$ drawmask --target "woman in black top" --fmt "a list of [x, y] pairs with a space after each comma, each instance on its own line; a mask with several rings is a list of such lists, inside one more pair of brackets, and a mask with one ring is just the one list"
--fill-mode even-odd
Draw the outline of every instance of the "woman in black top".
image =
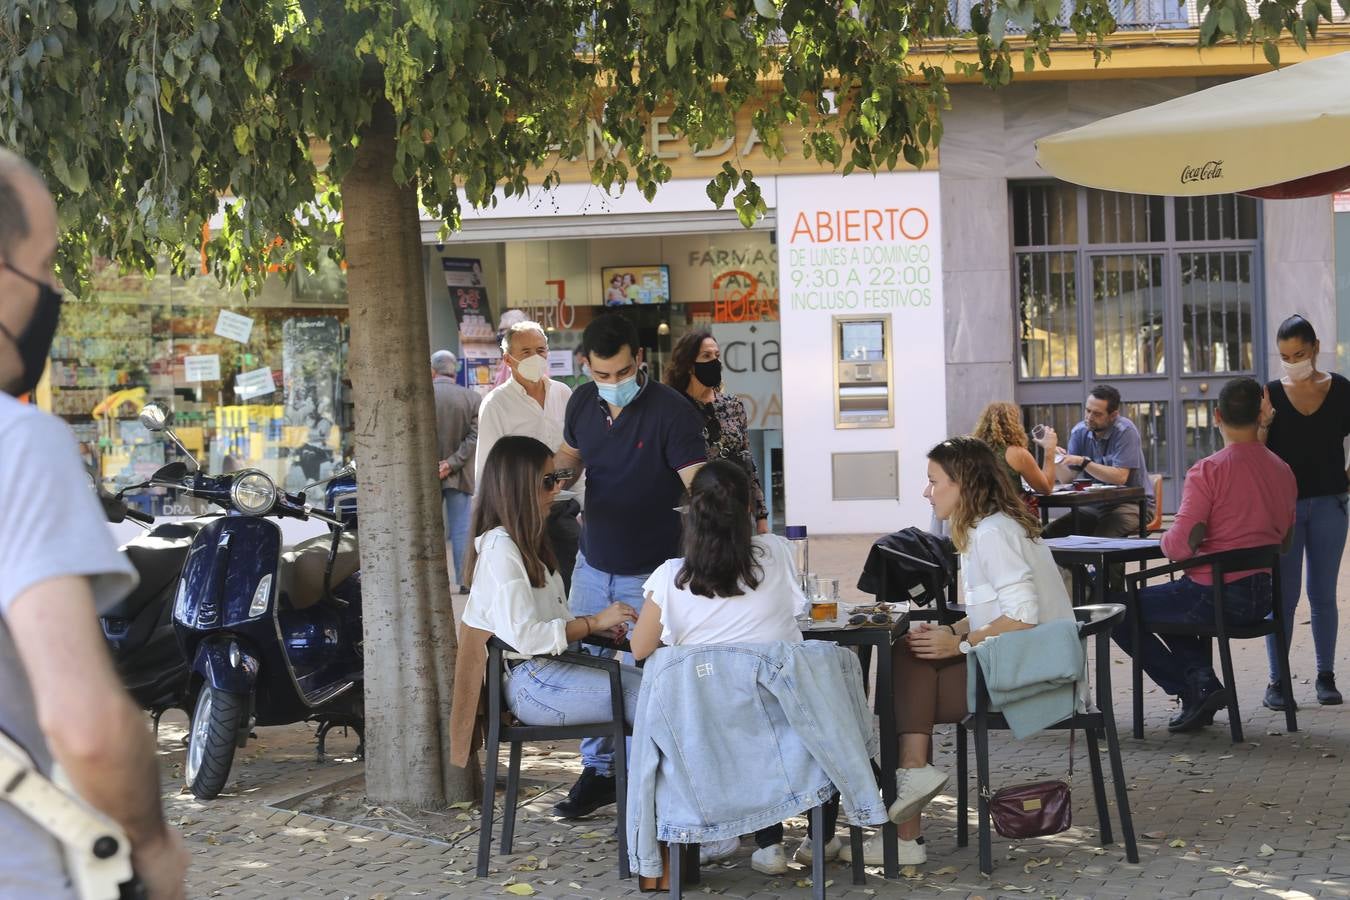
[[[1350, 433], [1350, 381], [1338, 374], [1320, 372], [1315, 365], [1320, 346], [1311, 323], [1297, 314], [1282, 322], [1277, 334], [1278, 349], [1283, 362], [1284, 378], [1268, 383], [1260, 431], [1268, 447], [1292, 468], [1298, 484], [1297, 515], [1292, 544], [1281, 560], [1281, 589], [1287, 641], [1292, 638], [1293, 616], [1301, 591], [1306, 556], [1307, 586], [1317, 667], [1316, 694], [1320, 704], [1333, 705], [1343, 702], [1334, 682], [1335, 647], [1338, 625], [1336, 583], [1347, 534], [1347, 472], [1343, 442]], [[1277, 680], [1276, 643], [1269, 637], [1270, 678], [1263, 705], [1280, 711], [1294, 698], [1284, 697]]]
[[725, 459], [739, 464], [751, 479], [754, 510], [758, 534], [769, 532], [768, 513], [763, 489], [749, 440], [747, 414], [744, 404], [736, 395], [722, 391], [722, 363], [719, 344], [708, 330], [697, 330], [685, 334], [674, 345], [664, 378], [666, 384], [685, 394], [704, 416], [704, 432], [708, 460]]

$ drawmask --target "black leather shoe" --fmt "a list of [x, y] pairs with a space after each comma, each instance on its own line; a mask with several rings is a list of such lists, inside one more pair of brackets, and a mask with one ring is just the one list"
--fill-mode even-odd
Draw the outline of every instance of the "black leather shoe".
[[1206, 672], [1197, 674], [1188, 679], [1187, 690], [1182, 696], [1182, 708], [1169, 722], [1169, 731], [1175, 733], [1197, 730], [1213, 723], [1216, 712], [1228, 705], [1228, 692], [1211, 673]]
[[[1284, 711], [1286, 700], [1278, 682], [1269, 684], [1264, 695], [1263, 704], [1266, 708], [1276, 711]], [[1296, 711], [1299, 708], [1297, 703], [1291, 700]]]
[[616, 802], [616, 779], [612, 776], [599, 776], [593, 767], [586, 767], [578, 780], [570, 790], [568, 796], [553, 807], [553, 814], [559, 818], [566, 820], [578, 819], [588, 815], [602, 807]]
[[1343, 701], [1342, 694], [1337, 690], [1333, 672], [1320, 672], [1315, 681], [1316, 696], [1320, 705], [1341, 705]]

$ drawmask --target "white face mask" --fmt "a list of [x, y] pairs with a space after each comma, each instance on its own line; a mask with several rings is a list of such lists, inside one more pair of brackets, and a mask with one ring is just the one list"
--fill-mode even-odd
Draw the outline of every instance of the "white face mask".
[[1294, 382], [1298, 382], [1310, 378], [1313, 372], [1313, 362], [1310, 358], [1296, 363], [1282, 363], [1285, 373], [1290, 380]]
[[547, 374], [548, 364], [546, 357], [539, 355], [532, 355], [516, 362], [516, 371], [524, 380], [534, 383], [539, 381]]

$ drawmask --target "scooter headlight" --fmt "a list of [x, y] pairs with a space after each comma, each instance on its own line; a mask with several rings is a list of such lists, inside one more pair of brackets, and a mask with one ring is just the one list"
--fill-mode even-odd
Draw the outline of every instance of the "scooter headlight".
[[264, 472], [257, 470], [247, 470], [236, 475], [230, 490], [231, 499], [235, 507], [244, 514], [255, 516], [264, 515], [272, 509], [276, 501], [278, 494], [275, 484]]

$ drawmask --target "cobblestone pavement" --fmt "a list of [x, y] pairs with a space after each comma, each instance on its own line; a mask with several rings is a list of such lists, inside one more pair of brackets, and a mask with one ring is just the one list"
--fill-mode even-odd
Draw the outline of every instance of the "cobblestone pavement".
[[[1285, 734], [1282, 718], [1260, 706], [1266, 662], [1260, 642], [1234, 643], [1246, 743], [1231, 744], [1224, 712], [1201, 734], [1169, 736], [1164, 726], [1174, 707], [1155, 688], [1146, 696], [1147, 730], [1142, 742], [1128, 737], [1128, 667], [1117, 658], [1113, 679], [1141, 863], [1128, 864], [1120, 843], [1099, 849], [1083, 743], [1073, 779], [1076, 827], [1054, 838], [1014, 842], [995, 837], [994, 877], [980, 875], [975, 846], [956, 848], [954, 798], [939, 797], [925, 826], [930, 862], [889, 883], [871, 869], [866, 886], [852, 886], [846, 867], [831, 866], [829, 897], [1086, 897], [1295, 898], [1350, 897], [1350, 707], [1318, 707], [1314, 698], [1306, 606], [1299, 613], [1294, 658], [1296, 695], [1301, 705], [1298, 734]], [[524, 758], [531, 787], [521, 810], [515, 855], [495, 858], [489, 879], [472, 877], [477, 834], [470, 811], [452, 810], [445, 815], [444, 841], [413, 837], [393, 813], [371, 807], [358, 826], [294, 812], [295, 798], [362, 775], [351, 755], [355, 740], [330, 737], [330, 762], [316, 764], [311, 729], [301, 726], [263, 730], [236, 759], [233, 778], [221, 799], [205, 804], [180, 791], [184, 718], [167, 717], [161, 732], [166, 805], [194, 851], [190, 896], [379, 898], [414, 897], [478, 898], [521, 894], [547, 898], [611, 898], [638, 895], [636, 880], [620, 881], [616, 875], [612, 809], [580, 823], [556, 823], [547, 813], [580, 769], [572, 746]], [[996, 733], [990, 743], [996, 786], [1065, 775], [1067, 742], [1063, 735], [1042, 735], [1019, 743]], [[686, 892], [738, 898], [807, 897], [808, 867], [774, 880], [749, 870], [749, 838], [730, 864], [706, 869], [702, 885]], [[813, 541], [815, 568], [822, 572], [856, 572], [867, 547], [863, 539], [826, 538]], [[954, 771], [951, 732], [938, 734], [938, 764]], [[1350, 650], [1350, 628], [1342, 625], [1340, 659]], [[1350, 578], [1342, 577], [1342, 597], [1350, 591]], [[791, 830], [792, 849], [804, 823]]]

